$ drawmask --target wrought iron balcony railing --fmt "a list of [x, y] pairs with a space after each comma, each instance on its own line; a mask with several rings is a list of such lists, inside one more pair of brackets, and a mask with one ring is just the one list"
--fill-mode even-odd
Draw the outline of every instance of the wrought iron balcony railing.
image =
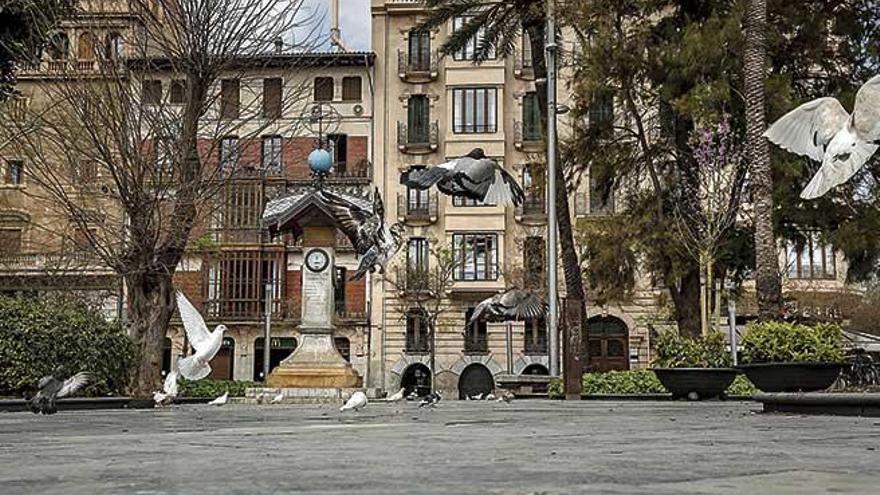
[[436, 120], [425, 127], [411, 127], [402, 122], [398, 122], [398, 146], [399, 150], [405, 153], [416, 154], [423, 154], [432, 152], [437, 150], [439, 142], [439, 125]]
[[431, 50], [426, 53], [411, 54], [408, 50], [398, 50], [398, 75], [400, 79], [410, 82], [423, 82], [435, 80], [438, 76], [439, 60], [439, 56], [436, 50]]
[[527, 221], [546, 220], [546, 198], [542, 195], [535, 195], [527, 193], [523, 203], [515, 208], [515, 218], [519, 221]]
[[437, 221], [438, 217], [438, 197], [436, 192], [426, 192], [413, 197], [407, 193], [401, 192], [398, 195], [398, 219], [406, 223], [417, 224], [433, 223]]
[[486, 335], [465, 335], [464, 346], [464, 353], [484, 353], [488, 352], [488, 339]]
[[548, 348], [546, 335], [538, 335], [537, 338], [533, 338], [527, 335], [524, 345], [524, 354], [544, 354], [548, 352]]
[[539, 151], [543, 149], [544, 143], [539, 127], [518, 120], [514, 122], [514, 144], [516, 149], [528, 151]]
[[531, 56], [523, 51], [524, 50], [517, 48], [514, 53], [514, 76], [520, 79], [527, 80], [534, 80], [534, 73]]

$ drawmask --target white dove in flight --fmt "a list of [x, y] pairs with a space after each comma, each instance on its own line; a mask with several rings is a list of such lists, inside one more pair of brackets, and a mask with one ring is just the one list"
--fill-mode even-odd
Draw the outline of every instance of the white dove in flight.
[[189, 380], [199, 380], [208, 376], [212, 370], [209, 364], [222, 346], [223, 333], [227, 330], [225, 325], [218, 325], [213, 332], [209, 332], [203, 318], [182, 292], [177, 291], [177, 303], [181, 319], [188, 339], [195, 351], [193, 355], [181, 359], [178, 363], [178, 368], [182, 376]]

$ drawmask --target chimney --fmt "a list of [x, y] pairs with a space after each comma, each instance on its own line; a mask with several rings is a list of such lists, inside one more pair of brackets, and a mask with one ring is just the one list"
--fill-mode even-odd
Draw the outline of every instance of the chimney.
[[277, 54], [282, 54], [284, 50], [284, 43], [282, 38], [281, 37], [277, 37], [274, 41], [274, 46], [276, 55]]
[[331, 21], [330, 36], [331, 43], [340, 51], [345, 52], [350, 51], [345, 45], [341, 37], [341, 31], [339, 27], [339, 0], [330, 0]]

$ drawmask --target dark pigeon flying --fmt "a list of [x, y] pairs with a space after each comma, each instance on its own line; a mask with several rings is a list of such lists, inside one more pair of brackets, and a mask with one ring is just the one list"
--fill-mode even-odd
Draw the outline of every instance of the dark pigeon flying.
[[337, 221], [337, 225], [350, 240], [359, 258], [359, 266], [352, 278], [357, 281], [368, 272], [373, 273], [379, 268], [380, 273], [384, 273], [385, 267], [401, 247], [404, 229], [400, 222], [389, 226], [384, 217], [385, 213], [384, 206], [380, 193], [377, 188], [374, 193], [372, 209], [357, 204], [327, 190], [322, 190], [321, 194], [332, 214]]
[[464, 156], [433, 167], [408, 170], [401, 175], [400, 183], [413, 189], [426, 190], [436, 184], [441, 192], [454, 197], [459, 196], [492, 204], [520, 206], [524, 201], [524, 192], [514, 178], [495, 161], [487, 157], [481, 148], [476, 148]]
[[470, 324], [482, 318], [495, 321], [509, 321], [514, 320], [519, 321], [543, 317], [546, 311], [546, 306], [543, 301], [534, 294], [530, 292], [514, 288], [486, 299], [481, 302], [476, 306], [468, 323]]
[[38, 384], [39, 390], [35, 396], [30, 399], [29, 404], [29, 408], [33, 413], [49, 415], [57, 412], [56, 399], [65, 397], [71, 395], [89, 383], [94, 381], [94, 377], [91, 373], [85, 372], [78, 373], [66, 379], [59, 378], [60, 370], [51, 375], [43, 377]]

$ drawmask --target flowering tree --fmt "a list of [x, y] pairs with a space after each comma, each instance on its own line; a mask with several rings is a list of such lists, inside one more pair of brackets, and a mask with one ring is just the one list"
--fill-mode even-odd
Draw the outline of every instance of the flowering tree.
[[701, 328], [704, 335], [708, 332], [709, 299], [708, 294], [714, 282], [714, 265], [719, 250], [723, 245], [731, 228], [734, 224], [740, 211], [746, 172], [742, 149], [737, 142], [738, 135], [731, 127], [728, 117], [724, 116], [717, 123], [698, 125], [691, 134], [689, 142], [694, 160], [694, 166], [689, 169], [683, 169], [679, 187], [673, 193], [675, 197], [674, 219], [675, 233], [681, 245], [689, 255], [699, 263], [701, 275]]

